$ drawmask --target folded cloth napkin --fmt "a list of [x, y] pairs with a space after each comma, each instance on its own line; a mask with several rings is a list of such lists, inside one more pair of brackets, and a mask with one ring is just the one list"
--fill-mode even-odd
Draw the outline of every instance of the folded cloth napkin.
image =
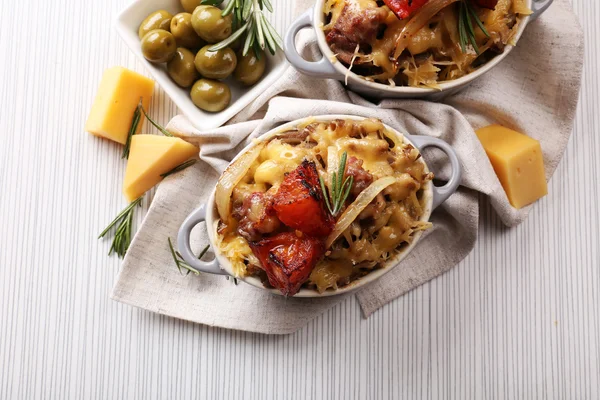
[[[444, 104], [409, 100], [387, 100], [374, 104], [347, 90], [338, 81], [310, 78], [289, 67], [279, 81], [225, 126], [208, 132], [199, 132], [184, 116], [177, 116], [168, 125], [169, 130], [200, 146], [200, 163], [166, 179], [159, 187], [146, 217], [134, 239], [112, 292], [112, 299], [151, 311], [213, 326], [272, 334], [292, 333], [348, 295], [314, 299], [282, 298], [242, 283], [237, 285], [221, 276], [202, 274], [196, 277], [182, 277], [174, 266], [166, 239], [174, 238], [185, 217], [207, 199], [221, 172], [232, 158], [248, 141], [285, 122], [312, 115], [345, 114], [379, 118], [393, 127], [413, 134], [439, 137], [451, 144], [459, 154], [464, 172], [461, 189], [432, 214], [433, 226], [409, 255], [385, 277], [358, 291], [356, 295], [366, 317], [393, 299], [447, 271], [467, 256], [474, 246], [478, 234], [479, 193], [487, 195], [502, 221], [509, 226], [517, 225], [525, 219], [531, 207], [519, 210], [512, 208], [473, 129], [492, 123], [499, 123], [525, 133], [539, 140], [543, 149], [547, 178], [551, 177], [563, 154], [570, 135], [578, 98], [583, 58], [583, 34], [567, 0], [559, 0], [538, 20], [530, 24], [515, 50], [499, 66], [465, 90], [447, 99]], [[424, 157], [439, 179], [444, 180], [449, 176], [449, 167], [437, 153], [425, 151]], [[197, 253], [207, 242], [205, 226], [200, 226], [193, 232], [192, 247]], [[302, 39], [304, 56], [320, 58], [318, 50], [310, 39], [311, 33], [305, 33]], [[301, 0], [299, 11], [307, 8], [306, 0]]]

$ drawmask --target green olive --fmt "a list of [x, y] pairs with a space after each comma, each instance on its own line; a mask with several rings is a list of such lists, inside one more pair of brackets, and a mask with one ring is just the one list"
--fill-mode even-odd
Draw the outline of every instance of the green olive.
[[196, 7], [200, 5], [202, 0], [180, 0], [180, 2], [184, 10], [189, 13], [193, 13]]
[[190, 93], [193, 103], [201, 109], [211, 112], [216, 112], [224, 110], [229, 105], [231, 98], [231, 92], [227, 84], [217, 81], [209, 79], [199, 79], [193, 86]]
[[212, 6], [199, 6], [194, 11], [192, 17], [192, 25], [197, 34], [203, 39], [209, 43], [215, 43], [223, 40], [229, 37], [232, 32], [232, 14], [223, 17], [219, 8]]
[[194, 65], [194, 54], [188, 49], [180, 47], [177, 50], [172, 60], [167, 63], [167, 71], [169, 75], [179, 86], [185, 87], [189, 87], [200, 77]]
[[266, 64], [266, 57], [264, 53], [260, 53], [260, 59], [256, 56], [255, 52], [251, 50], [247, 55], [238, 59], [238, 63], [234, 73], [234, 78], [241, 83], [248, 86], [253, 84], [260, 80], [264, 73]]
[[173, 16], [166, 10], [158, 10], [149, 15], [142, 23], [139, 28], [138, 33], [139, 38], [141, 39], [149, 32], [153, 30], [158, 29], [169, 30], [170, 28], [171, 20]]
[[223, 79], [228, 77], [235, 70], [237, 63], [237, 58], [233, 50], [226, 48], [215, 51], [209, 51], [210, 45], [206, 45], [196, 54], [195, 61], [195, 66], [199, 73], [204, 77], [214, 79]]
[[189, 13], [180, 13], [171, 18], [170, 30], [177, 42], [178, 46], [184, 47], [190, 49], [197, 49], [203, 46], [204, 42], [196, 33], [192, 26], [191, 21], [192, 15]]
[[148, 61], [156, 63], [168, 62], [174, 57], [177, 48], [174, 36], [168, 31], [160, 29], [156, 29], [148, 33], [142, 38], [141, 45], [143, 55]]

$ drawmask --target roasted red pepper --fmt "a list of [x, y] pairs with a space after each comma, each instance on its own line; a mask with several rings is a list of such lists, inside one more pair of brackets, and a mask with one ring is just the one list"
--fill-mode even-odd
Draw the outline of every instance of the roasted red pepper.
[[273, 206], [279, 220], [289, 227], [312, 236], [325, 236], [332, 232], [335, 221], [330, 213], [326, 210], [323, 195], [321, 190], [315, 163], [304, 160], [300, 166], [286, 176], [273, 199]]
[[489, 9], [494, 10], [498, 2], [498, 0], [472, 0], [474, 4], [475, 4], [480, 7]]
[[306, 235], [300, 237], [293, 232], [283, 232], [271, 237], [267, 237], [257, 242], [250, 242], [251, 249], [260, 262], [268, 277], [270, 284], [281, 291], [285, 296], [293, 296], [298, 292], [303, 283], [307, 280], [318, 261], [324, 255], [325, 249], [324, 240]]
[[396, 16], [400, 19], [405, 19], [409, 17], [426, 3], [429, 1], [427, 0], [384, 0], [384, 2]]

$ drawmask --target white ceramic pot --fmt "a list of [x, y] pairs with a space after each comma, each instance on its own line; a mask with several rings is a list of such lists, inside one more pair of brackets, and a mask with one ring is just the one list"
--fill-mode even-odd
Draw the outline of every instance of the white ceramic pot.
[[[200, 272], [221, 275], [233, 275], [233, 269], [229, 260], [221, 253], [216, 245], [216, 229], [219, 218], [215, 203], [215, 191], [213, 191], [207, 202], [189, 215], [181, 226], [178, 236], [178, 248], [185, 261], [192, 267]], [[452, 174], [445, 186], [436, 187], [430, 180], [424, 188], [425, 210], [421, 220], [428, 221], [432, 211], [442, 203], [457, 190], [461, 177], [461, 170], [458, 157], [450, 145], [439, 139], [426, 136], [412, 136], [406, 133], [402, 133], [386, 125], [384, 126], [392, 133], [404, 137], [405, 143], [409, 143], [421, 151], [427, 147], [435, 147], [440, 149], [448, 155], [452, 168]], [[294, 297], [322, 297], [347, 293], [365, 285], [381, 277], [404, 259], [417, 243], [421, 236], [421, 232], [415, 234], [413, 242], [404, 250], [388, 261], [383, 268], [378, 269], [344, 287], [337, 290], [320, 293], [315, 290], [302, 288]], [[198, 224], [205, 221], [206, 223], [210, 244], [215, 254], [214, 260], [209, 262], [199, 260], [193, 253], [190, 246], [190, 237], [192, 229]], [[309, 120], [322, 122], [338, 119], [361, 120], [366, 118], [346, 115], [327, 115], [301, 119], [283, 125], [266, 133], [239, 153], [236, 159], [242, 154], [255, 146], [261, 141], [266, 141], [279, 134], [297, 126]], [[259, 279], [252, 276], [240, 278], [244, 282], [261, 289], [269, 291], [274, 294], [281, 295], [278, 290], [265, 288]]]
[[[503, 53], [498, 55], [474, 72], [455, 80], [439, 83], [440, 89], [399, 86], [393, 87], [389, 85], [368, 81], [347, 69], [342, 63], [338, 61], [328, 45], [322, 28], [324, 21], [323, 5], [325, 0], [317, 0], [313, 8], [308, 10], [295, 20], [287, 31], [284, 41], [284, 51], [289, 62], [298, 70], [307, 75], [323, 78], [337, 79], [343, 82], [347, 75], [348, 89], [375, 99], [390, 98], [425, 98], [431, 100], [437, 100], [456, 92], [465, 87], [500, 63], [512, 50], [514, 46], [507, 45]], [[299, 54], [295, 44], [296, 36], [301, 29], [310, 27], [314, 29], [318, 46], [323, 56], [319, 61], [312, 62], [305, 59]], [[533, 14], [523, 18], [516, 36], [517, 41], [521, 36], [528, 23], [541, 15], [551, 4], [554, 0], [527, 0], [528, 6], [532, 9]]]

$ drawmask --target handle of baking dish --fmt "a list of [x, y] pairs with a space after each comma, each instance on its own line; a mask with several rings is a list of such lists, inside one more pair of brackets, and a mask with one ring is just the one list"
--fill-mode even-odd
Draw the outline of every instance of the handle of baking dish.
[[536, 19], [550, 7], [554, 0], [533, 0], [532, 3], [532, 13], [530, 16], [530, 21], [532, 21]]
[[418, 147], [420, 151], [428, 147], [435, 147], [445, 152], [449, 158], [452, 168], [452, 173], [450, 178], [446, 184], [440, 187], [433, 185], [433, 203], [432, 208], [435, 209], [450, 197], [459, 187], [462, 175], [462, 170], [458, 156], [452, 147], [446, 142], [437, 138], [426, 136], [413, 136], [411, 139], [414, 144]]
[[177, 241], [179, 251], [186, 263], [199, 272], [221, 275], [228, 275], [225, 271], [220, 268], [216, 258], [211, 261], [207, 262], [199, 260], [193, 253], [190, 244], [190, 238], [192, 230], [195, 226], [206, 219], [206, 208], [204, 204], [188, 216], [182, 225], [179, 231]]
[[296, 47], [295, 39], [299, 31], [304, 28], [313, 26], [313, 8], [310, 8], [294, 21], [285, 34], [284, 43], [284, 53], [290, 64], [299, 71], [307, 75], [325, 78], [338, 78], [340, 74], [336, 70], [328, 59], [324, 56], [318, 61], [309, 61], [303, 58], [299, 53]]

